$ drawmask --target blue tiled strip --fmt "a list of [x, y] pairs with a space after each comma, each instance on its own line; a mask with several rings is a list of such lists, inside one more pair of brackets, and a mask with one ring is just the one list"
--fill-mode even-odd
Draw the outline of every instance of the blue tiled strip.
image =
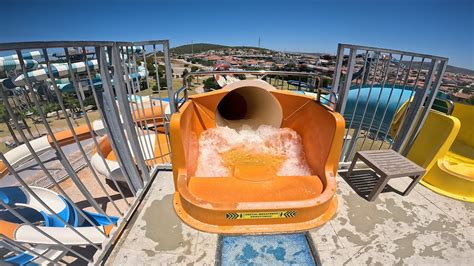
[[315, 259], [309, 243], [304, 233], [297, 234], [261, 235], [227, 236], [222, 236], [220, 244], [220, 249], [217, 260], [222, 265], [270, 265], [274, 266], [279, 265], [319, 265], [319, 260]]

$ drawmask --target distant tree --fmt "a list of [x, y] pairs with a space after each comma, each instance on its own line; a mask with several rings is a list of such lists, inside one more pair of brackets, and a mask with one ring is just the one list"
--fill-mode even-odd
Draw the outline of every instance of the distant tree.
[[5, 123], [7, 127], [9, 132], [13, 139], [16, 145], [19, 145], [20, 143], [15, 133], [15, 132], [11, 126], [10, 121], [10, 117], [6, 109], [3, 105], [3, 103], [1, 103], [0, 106], [0, 122]]
[[245, 80], [246, 78], [245, 74], [239, 74], [238, 73], [237, 78], [241, 80]]
[[286, 64], [283, 68], [285, 71], [291, 71], [295, 70], [296, 66], [296, 64], [294, 63], [290, 63]]
[[[51, 112], [56, 112], [56, 116], [58, 117], [59, 116], [59, 112], [58, 112], [61, 108], [59, 104], [57, 103], [49, 102], [45, 102], [47, 103], [44, 103], [42, 107], [43, 107], [43, 111], [46, 115]], [[34, 113], [35, 115], [36, 113], [36, 108]]]
[[205, 86], [203, 86], [206, 91], [214, 89], [219, 89], [220, 87], [215, 78], [213, 77], [207, 78], [209, 79], [204, 80], [203, 85]]
[[473, 97], [472, 95], [468, 101], [469, 104], [473, 104], [474, 106], [474, 94]]
[[70, 93], [67, 93], [63, 94], [64, 103], [65, 107], [70, 109], [71, 110], [73, 115], [72, 117], [76, 124], [77, 126], [78, 124], [76, 120], [76, 113], [80, 111], [79, 104], [79, 102], [74, 94]]
[[331, 60], [332, 58], [332, 56], [330, 55], [325, 55], [321, 56], [322, 59], [327, 60]]
[[269, 69], [272, 71], [277, 71], [281, 69], [274, 63], [273, 65], [272, 63], [272, 67]]
[[191, 72], [195, 72], [199, 70], [199, 67], [195, 66], [192, 66], [191, 68]]
[[93, 106], [94, 111], [95, 110], [97, 109], [97, 105], [93, 96], [94, 95], [91, 95], [87, 96], [84, 100], [84, 102], [83, 100], [85, 106]]
[[323, 78], [322, 83], [322, 87], [325, 88], [326, 88], [331, 85], [332, 81], [332, 80], [327, 78]]
[[185, 68], [182, 73], [182, 76], [181, 77], [183, 78], [190, 72]]

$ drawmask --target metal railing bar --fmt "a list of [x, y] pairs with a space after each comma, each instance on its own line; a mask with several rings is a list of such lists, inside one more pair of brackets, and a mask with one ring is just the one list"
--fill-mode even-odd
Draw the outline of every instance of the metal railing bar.
[[[101, 158], [102, 161], [105, 166], [110, 178], [114, 184], [122, 198], [129, 207], [131, 205], [130, 204], [126, 198], [115, 177], [113, 176], [109, 166], [105, 158], [106, 158], [102, 152], [96, 138], [94, 138], [94, 140], [96, 147], [97, 152]], [[99, 111], [99, 113], [103, 113], [103, 111], [100, 104], [99, 103], [96, 91], [90, 70], [88, 67], [86, 67], [87, 75], [91, 88], [94, 99], [94, 100]], [[83, 49], [84, 60], [85, 66], [89, 65], [88, 64], [88, 61], [85, 47], [82, 47]], [[104, 116], [100, 116], [100, 118], [104, 127], [108, 127], [104, 120]]]
[[345, 107], [347, 100], [346, 100], [348, 96], [352, 81], [353, 72], [354, 66], [354, 62], [356, 57], [357, 51], [357, 49], [350, 49], [348, 66], [347, 67], [346, 73], [344, 81], [344, 85], [341, 91], [337, 92], [339, 93], [339, 103], [336, 107], [336, 111], [342, 114], [344, 113]]
[[[352, 158], [353, 154], [355, 150], [355, 146], [358, 140], [358, 136], [364, 122], [365, 115], [367, 111], [369, 103], [369, 101], [367, 100], [364, 106], [364, 110], [362, 116], [361, 121], [358, 126], [349, 144], [349, 146], [346, 152], [349, 156], [347, 156], [343, 159], [346, 161]], [[375, 73], [377, 73], [377, 70], [379, 66], [380, 58], [380, 54], [376, 53], [377, 58], [374, 70], [374, 74], [373, 74], [369, 90], [367, 97], [368, 100], [369, 99], [372, 93], [372, 91], [374, 83], [376, 77]], [[370, 72], [368, 72], [368, 75], [370, 75]]]
[[[392, 97], [398, 75], [401, 65], [401, 64], [402, 63], [398, 64], [395, 75], [395, 79], [393, 82], [390, 93], [388, 98], [386, 108], [385, 106], [384, 110], [379, 126], [373, 139], [371, 145], [369, 149], [372, 150], [372, 148], [378, 136], [387, 112], [388, 108], [390, 104], [390, 101]], [[399, 59], [401, 63], [402, 62], [404, 55], [402, 54]], [[382, 139], [382, 145], [384, 141], [385, 143], [385, 139]]]
[[36, 256], [46, 260], [52, 263], [56, 263], [55, 261], [49, 258], [44, 255], [37, 252], [32, 248], [28, 248], [21, 245], [11, 240], [2, 234], [0, 232], [0, 236], [2, 239], [1, 241], [5, 244], [3, 245], [8, 245], [8, 246], [10, 250], [14, 249], [17, 250], [18, 254], [20, 253], [27, 252], [32, 254]]
[[[126, 86], [123, 79], [124, 75], [121, 65], [120, 55], [117, 46], [111, 47], [112, 55], [111, 61], [114, 68], [113, 74], [114, 86], [118, 104], [120, 108], [124, 112], [121, 112], [124, 124], [122, 124], [124, 128], [127, 133], [127, 138], [130, 145], [131, 149], [135, 156], [135, 162], [140, 170], [142, 175], [138, 175], [139, 178], [140, 186], [143, 187], [143, 177], [145, 177], [146, 182], [149, 178], [149, 172], [148, 167], [145, 163], [143, 155], [139, 149], [138, 137], [135, 129], [135, 125], [131, 115], [130, 104], [126, 92]], [[112, 93], [111, 89], [108, 93]]]
[[[143, 58], [146, 70], [147, 75], [145, 77], [146, 85], [146, 89], [150, 90], [151, 94], [151, 90], [148, 79], [148, 71], [145, 45], [142, 46], [143, 52]], [[148, 127], [146, 127], [146, 131], [148, 135], [149, 143], [150, 141], [151, 154], [150, 158], [152, 158], [152, 162], [153, 166], [155, 166], [154, 151], [153, 147], [154, 143], [152, 141], [150, 137], [150, 131]], [[151, 96], [149, 96], [150, 106], [152, 114], [154, 117], [153, 106], [153, 101]], [[145, 119], [145, 111], [143, 101], [140, 101], [143, 113]], [[153, 121], [155, 126], [156, 124], [153, 117]], [[159, 137], [156, 134], [155, 137]], [[139, 87], [139, 92], [140, 90], [140, 85]], [[147, 123], [145, 120], [145, 124]]]
[[100, 250], [100, 247], [96, 245], [72, 226], [49, 207], [26, 183], [18, 174], [11, 165], [6, 159], [3, 153], [0, 153], [0, 158], [9, 171], [14, 177], [30, 195], [31, 195], [56, 218], [63, 223], [65, 227], [69, 228], [80, 237], [83, 239], [95, 248]]
[[[378, 109], [383, 90], [388, 76], [388, 68], [390, 63], [391, 57], [392, 59], [392, 54], [389, 54], [389, 60], [387, 60], [387, 67], [385, 67], [385, 71], [383, 79], [381, 85], [379, 95], [378, 95], [376, 104], [375, 109], [373, 114], [368, 128], [368, 129], [369, 134], [372, 128], [373, 124], [373, 123], [377, 114]], [[368, 134], [365, 134], [364, 138], [361, 145], [361, 148], [363, 148], [366, 140], [368, 136]], [[380, 123], [381, 126], [382, 122], [382, 120]], [[383, 68], [384, 68], [383, 64], [382, 67]], [[383, 73], [382, 71], [381, 75]]]
[[177, 111], [173, 96], [174, 94], [173, 85], [172, 72], [172, 68], [170, 59], [169, 48], [169, 41], [167, 40], [165, 41], [164, 41], [162, 45], [163, 47], [165, 66], [165, 70], [167, 85], [169, 104], [171, 114], [176, 113]]
[[0, 200], [0, 205], [11, 213], [17, 218], [19, 219], [25, 224], [32, 227], [33, 229], [58, 245], [77, 256], [87, 262], [91, 262], [93, 261], [89, 259], [84, 256], [78, 252], [67, 246], [50, 235], [26, 219], [19, 213], [15, 210], [6, 204], [4, 202], [1, 198]]
[[[27, 139], [23, 132], [22, 131], [18, 133], [20, 134], [20, 135], [24, 141], [24, 143], [32, 155], [32, 156], [41, 169], [45, 174], [46, 176], [54, 185], [58, 190], [69, 202], [73, 202], [72, 200], [60, 186], [57, 181], [53, 178], [49, 172], [44, 166], [36, 153]], [[93, 224], [93, 222], [88, 216], [83, 213], [83, 211], [74, 204], [72, 204], [72, 205], [80, 215], [90, 223]], [[7, 105], [6, 103], [6, 108], [8, 112], [11, 112], [11, 108], [8, 103]], [[98, 231], [105, 235], [99, 228], [95, 226]], [[2, 97], [4, 97], [4, 93], [2, 91]], [[67, 172], [67, 167], [66, 170]]]
[[[158, 130], [158, 126], [156, 123], [154, 106], [151, 89], [148, 93], [148, 96], [150, 100], [150, 106], [154, 129], [153, 132], [155, 132], [155, 141], [159, 147], [155, 147], [155, 149], [159, 149], [161, 157], [161, 162], [165, 164], [165, 161], [163, 156], [163, 152], [161, 149], [161, 145]], [[156, 52], [154, 44], [153, 46], [153, 59], [155, 66], [155, 73], [157, 77], [156, 82], [156, 86], [158, 89], [158, 83], [160, 83], [160, 81], [158, 77], [158, 71], [159, 69], [157, 64], [156, 63]], [[146, 55], [145, 45], [142, 46], [143, 52], [143, 57], [146, 63], [146, 58], [145, 53]], [[152, 149], [153, 153], [152, 157], [151, 157], [153, 161], [153, 165], [155, 165], [155, 156], [154, 149]], [[146, 75], [147, 88], [149, 89], [148, 78], [148, 67], [147, 70], [147, 77]], [[163, 100], [160, 94], [160, 103], [161, 109], [163, 109], [162, 102]], [[161, 113], [163, 124], [165, 121], [163, 117], [164, 112]]]
[[54, 48], [72, 47], [81, 46], [107, 46], [112, 45], [117, 42], [107, 41], [47, 41], [45, 42], [28, 42], [6, 43], [0, 43], [0, 51], [5, 50], [16, 50], [21, 49], [19, 50], [31, 49]]
[[[156, 81], [158, 85], [158, 96], [160, 100], [161, 120], [162, 118], [163, 127], [165, 135], [166, 142], [167, 148], [168, 146], [168, 151], [171, 151], [171, 146], [169, 137], [169, 133], [167, 125], [168, 121], [169, 122], [164, 108], [163, 107], [163, 97], [161, 94], [160, 78], [159, 71], [159, 65], [158, 60], [156, 55], [157, 51], [156, 49], [156, 45], [153, 45], [153, 60], [155, 64], [155, 67]], [[188, 98], [188, 92], [186, 89], [185, 96], [185, 102]], [[183, 85], [186, 84], [186, 79], [183, 78]], [[160, 153], [162, 153], [161, 148], [161, 144], [159, 141], [158, 143], [160, 146]], [[170, 97], [175, 97], [172, 95], [168, 95], [168, 99]], [[167, 104], [170, 104], [169, 100]]]
[[[84, 106], [83, 100], [80, 96], [78, 92], [79, 83], [77, 82], [75, 73], [73, 72], [71, 59], [67, 48], [64, 48], [65, 54], [67, 59], [68, 67], [71, 77], [74, 89], [76, 93], [76, 97], [78, 100], [87, 126], [91, 137], [99, 150], [100, 148], [98, 144], [95, 139], [95, 135], [91, 126], [89, 118]], [[87, 155], [75, 132], [71, 132], [83, 157], [94, 178], [101, 189], [105, 194], [107, 198], [112, 205], [120, 215], [124, 215], [120, 209], [112, 199], [98, 176], [96, 171], [90, 162], [90, 160]], [[88, 68], [87, 64], [85, 67]]]
[[149, 40], [147, 41], [143, 41], [133, 42], [133, 45], [137, 46], [152, 45], [158, 44], [162, 45], [169, 40]]
[[[124, 67], [124, 73], [125, 81], [128, 86], [125, 86], [128, 94], [136, 98], [135, 91], [136, 91], [135, 86], [135, 81], [129, 77], [129, 73], [138, 73], [138, 69], [136, 68], [134, 63], [136, 59], [134, 56], [134, 52], [132, 51], [132, 58], [130, 55], [129, 50], [127, 45], [126, 48], [126, 55], [128, 62], [128, 67], [125, 60], [125, 55], [122, 48], [122, 56], [124, 59], [122, 62], [122, 66]], [[140, 127], [136, 129], [138, 136], [138, 142], [140, 146], [142, 152], [146, 152], [147, 154], [151, 154], [149, 147], [146, 143], [148, 139], [145, 135], [143, 122], [137, 117], [141, 117], [140, 108], [138, 105], [136, 106], [137, 114], [135, 112], [135, 104], [131, 103], [130, 104], [132, 118]], [[140, 84], [137, 85], [139, 92], [140, 90]], [[143, 118], [145, 117], [145, 113], [143, 112]], [[140, 102], [143, 102], [141, 98], [140, 97]], [[139, 136], [143, 136], [143, 139]], [[129, 59], [133, 58], [133, 60]]]
[[[359, 102], [360, 94], [362, 87], [363, 83], [361, 79], [356, 97], [354, 108], [349, 125], [347, 128], [344, 140], [346, 140], [348, 136], [349, 132], [352, 127], [352, 126], [355, 116]], [[367, 50], [365, 54], [364, 65], [363, 64], [364, 69], [362, 75], [362, 77], [364, 77], [366, 73], [370, 73], [371, 64], [367, 67], [368, 54]], [[342, 151], [344, 151], [346, 147], [348, 141], [344, 141]], [[341, 152], [341, 160], [345, 155], [346, 154], [342, 153]]]
[[[332, 90], [337, 96], [339, 92], [339, 86], [341, 75], [342, 74], [340, 70], [342, 69], [343, 62], [344, 56], [344, 47], [340, 44], [338, 44], [336, 64], [335, 69], [336, 69], [335, 74], [332, 85]], [[334, 99], [335, 101], [337, 100], [335, 99]]]
[[[425, 79], [425, 84], [426, 90], [430, 93], [426, 102], [424, 100], [421, 104], [418, 112], [421, 112], [420, 117], [416, 122], [413, 132], [408, 139], [403, 151], [402, 154], [406, 156], [406, 155], [410, 149], [426, 119], [433, 103], [435, 99], [440, 85], [442, 81], [442, 76], [446, 69], [447, 61], [441, 61], [435, 60], [434, 67], [433, 71], [429, 73], [429, 79], [427, 83]], [[435, 69], [438, 68], [439, 73], [436, 82], [432, 85], [433, 80], [435, 75]], [[438, 65], [440, 62], [441, 66], [439, 68]], [[424, 108], [422, 107], [424, 103]]]
[[[129, 49], [127, 45], [126, 49], [126, 53], [128, 62], [128, 66], [124, 65], [124, 72], [125, 82], [129, 84], [129, 86], [126, 86], [127, 92], [130, 95], [136, 97], [135, 92], [137, 86], [140, 93], [140, 86], [139, 81], [137, 78], [138, 83], [135, 87], [135, 81], [129, 77], [129, 73], [138, 73], [138, 70], [136, 66], [136, 60], [133, 46]], [[130, 104], [132, 119], [138, 123], [139, 127], [137, 130], [137, 134], [143, 136], [143, 140], [141, 137], [138, 137], [138, 141], [142, 152], [150, 153], [147, 143], [148, 139], [145, 135], [143, 122], [137, 117], [141, 117], [140, 106], [138, 105]], [[130, 49], [132, 53], [132, 56], [130, 56]], [[135, 106], [136, 108], [136, 114], [135, 111]], [[124, 58], [126, 57], [123, 55]], [[123, 51], [122, 49], [122, 55]], [[140, 100], [141, 103], [141, 97]]]
[[[417, 111], [411, 108], [418, 105], [414, 102], [419, 100], [419, 98], [424, 98], [424, 96], [418, 96], [422, 93], [425, 94], [426, 92], [424, 88], [422, 92], [416, 90], [422, 68], [425, 58], [422, 58], [418, 71], [414, 85], [413, 90], [411, 91], [406, 110], [403, 117], [401, 124], [401, 128], [396, 134], [394, 138], [394, 142], [390, 144], [390, 148], [399, 151], [400, 148], [403, 147], [403, 139], [407, 140], [406, 139], [406, 135], [413, 129], [406, 129], [405, 125], [411, 124], [413, 120], [405, 120], [410, 116], [412, 116], [412, 113]], [[433, 59], [431, 67], [434, 67], [433, 62], [435, 62]], [[412, 100], [412, 97], [417, 98]], [[415, 117], [411, 118], [415, 120]], [[402, 141], [399, 141], [401, 137]]]
[[2, 245], [8, 245], [6, 248], [8, 248], [12, 254], [18, 254], [23, 253], [26, 249], [27, 251], [26, 247], [20, 246], [22, 247], [9, 246], [9, 243], [8, 244], [7, 240], [16, 244], [15, 242], [9, 239], [4, 235], [1, 232], [0, 234], [0, 247], [6, 247]]
[[279, 76], [283, 75], [288, 76], [300, 76], [315, 77], [319, 74], [315, 73], [305, 72], [283, 71], [258, 70], [244, 70], [240, 71], [202, 71], [190, 72], [183, 77], [186, 78], [193, 76], [206, 76], [216, 74], [241, 74], [262, 75], [272, 75]]
[[427, 58], [431, 59], [446, 60], [449, 58], [438, 56], [437, 56], [426, 54], [412, 52], [400, 51], [402, 50], [388, 49], [380, 48], [365, 46], [356, 45], [348, 44], [340, 44], [342, 47], [347, 48], [356, 48], [362, 50], [370, 50], [376, 52], [386, 53], [399, 54], [403, 54], [411, 56]]
[[[59, 144], [56, 139], [43, 113], [36, 98], [35, 94], [32, 94], [34, 100], [36, 104], [36, 108], [39, 113], [47, 131], [53, 142], [55, 146], [58, 158], [65, 169], [72, 178], [75, 176], [75, 172], [71, 165], [70, 165], [61, 149]], [[18, 131], [27, 148], [30, 152], [33, 158], [44, 173], [51, 183], [55, 184], [55, 186], [65, 198], [71, 202], [73, 202], [71, 198], [67, 195], [44, 165], [36, 152], [33, 148], [28, 139], [22, 130]], [[0, 93], [4, 101], [6, 109], [10, 116], [15, 118], [14, 120], [15, 127], [19, 128], [18, 122], [5, 94], [4, 89]], [[31, 86], [29, 78], [26, 74], [26, 69], [23, 62], [24, 62], [19, 49], [18, 49], [17, 54], [19, 54], [20, 62], [24, 75], [26, 75], [26, 85]], [[89, 222], [93, 224], [92, 220], [88, 216], [84, 214], [82, 210], [78, 208], [75, 204], [72, 204], [75, 209]], [[100, 229], [96, 227], [98, 231], [105, 235]], [[46, 63], [49, 64], [49, 61], [46, 55]]]
[[109, 142], [116, 156], [119, 167], [128, 186], [134, 197], [142, 186], [138, 171], [135, 166], [129, 162], [133, 162], [133, 158], [129, 150], [124, 131], [121, 118], [115, 101], [115, 97], [113, 93], [113, 87], [110, 79], [109, 66], [106, 59], [106, 54], [105, 47], [99, 47], [95, 47], [95, 52], [98, 58], [98, 62], [102, 83], [102, 89], [99, 94], [96, 94], [97, 98], [96, 100], [99, 104], [102, 118], [103, 116], [104, 127], [108, 136], [113, 140]]
[[[401, 92], [399, 97], [398, 98], [395, 110], [398, 110], [402, 96], [406, 88], [413, 63], [415, 56], [411, 56], [411, 58], [409, 66], [407, 70], [407, 72], [404, 79], [403, 78], [403, 73], [402, 76], [403, 84]], [[383, 138], [384, 140], [386, 139], [388, 135], [390, 130], [389, 131], [388, 129]], [[391, 119], [390, 124], [391, 126], [395, 118], [395, 114], [394, 114]], [[383, 145], [383, 142], [382, 142], [379, 147], [378, 149], [381, 149]], [[392, 144], [391, 145], [390, 143], [389, 148], [391, 148]], [[395, 136], [393, 136], [393, 139], [395, 139]], [[411, 99], [411, 95], [409, 99], [410, 100]], [[414, 87], [413, 90], [415, 89]]]
[[[154, 43], [153, 48], [154, 62], [155, 68], [155, 72], [156, 76], [158, 93], [160, 101], [159, 101], [161, 113], [163, 127], [165, 132], [165, 138], [167, 143], [168, 151], [171, 151], [171, 148], [168, 131], [166, 124], [167, 123], [167, 119], [165, 111], [163, 107], [163, 99], [161, 93], [160, 79], [159, 72], [159, 64], [157, 60], [157, 55], [156, 46]], [[163, 154], [161, 149], [161, 145], [160, 141], [158, 142], [160, 149], [160, 153]], [[183, 78], [183, 85], [186, 84], [186, 80], [187, 79]], [[168, 98], [173, 97], [175, 96], [173, 95], [168, 95]], [[186, 92], [186, 101], [187, 99], [187, 90]], [[162, 160], [164, 161], [164, 156], [162, 156]], [[158, 127], [154, 130], [158, 131]], [[156, 123], [154, 120], [155, 126], [156, 128]], [[169, 102], [168, 100], [168, 104], [172, 104]], [[150, 98], [151, 96], [151, 91], [150, 93]], [[154, 118], [154, 113], [153, 116]]]
[[[86, 198], [94, 209], [99, 213], [105, 216], [110, 223], [114, 223], [112, 221], [100, 207], [97, 202], [87, 189], [73, 169], [69, 162], [66, 158], [66, 156], [62, 154], [62, 149], [60, 148], [56, 150], [61, 153], [60, 159], [62, 157], [64, 162], [68, 162], [63, 166], [67, 169], [70, 169], [71, 173], [70, 174], [71, 178], [78, 188]], [[65, 115], [65, 119], [66, 123], [77, 146], [81, 154], [85, 160], [91, 170], [93, 174], [95, 174], [84, 150], [76, 133], [68, 115]], [[64, 100], [60, 91], [56, 84], [55, 79], [49, 60], [47, 60], [46, 63], [50, 74], [51, 82], [59, 104], [61, 109], [64, 114], [67, 114], [66, 109], [64, 104]], [[35, 103], [38, 107], [38, 112], [43, 113], [37, 101], [35, 99]], [[40, 116], [44, 118], [43, 122], [45, 125], [48, 124], [44, 114]], [[50, 137], [55, 139], [54, 133], [51, 131]], [[69, 68], [70, 73], [73, 74], [71, 68]], [[45, 59], [49, 55], [45, 54]], [[35, 95], [32, 98], [36, 99]]]

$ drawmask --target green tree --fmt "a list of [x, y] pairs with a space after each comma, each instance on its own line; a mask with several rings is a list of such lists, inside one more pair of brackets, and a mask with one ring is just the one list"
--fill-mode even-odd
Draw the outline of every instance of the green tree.
[[58, 103], [48, 102], [43, 105], [43, 111], [46, 115], [51, 112], [56, 112], [58, 117], [58, 110], [60, 110], [61, 109], [59, 104]]
[[219, 89], [220, 87], [215, 78], [213, 77], [207, 78], [209, 79], [204, 80], [203, 84], [204, 89], [207, 91], [215, 89]]
[[191, 72], [195, 72], [199, 70], [199, 67], [195, 66], [192, 66], [191, 68]]
[[182, 73], [182, 76], [183, 78], [190, 72], [185, 68]]
[[468, 103], [473, 104], [474, 106], [474, 94], [473, 97], [472, 95], [468, 101]]
[[3, 102], [0, 102], [0, 122], [5, 123], [9, 132], [13, 139], [16, 145], [19, 145], [20, 143], [15, 133], [15, 132], [11, 126], [10, 121], [10, 117], [6, 109], [3, 105]]
[[65, 93], [64, 95], [63, 93], [63, 98], [65, 107], [71, 110], [73, 115], [72, 116], [73, 119], [76, 124], [77, 126], [78, 124], [79, 123], [75, 120], [76, 118], [76, 113], [80, 111], [80, 105], [78, 100], [74, 94], [70, 93]]
[[327, 78], [323, 78], [322, 83], [322, 87], [325, 88], [326, 88], [331, 85], [332, 81], [331, 79]]
[[97, 104], [93, 96], [94, 95], [90, 95], [88, 96], [83, 100], [84, 106], [93, 106], [93, 109], [96, 110], [97, 108]]

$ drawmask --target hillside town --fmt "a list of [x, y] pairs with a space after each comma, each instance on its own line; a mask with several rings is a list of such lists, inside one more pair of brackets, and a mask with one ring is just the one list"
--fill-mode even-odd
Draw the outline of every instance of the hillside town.
[[[199, 69], [206, 70], [212, 70], [218, 65], [227, 64], [231, 69], [252, 70], [288, 70], [320, 73], [323, 77], [332, 77], [336, 64], [336, 56], [331, 54], [317, 53], [303, 53], [275, 51], [267, 49], [252, 47], [223, 47], [225, 48], [211, 49], [205, 51], [185, 53], [177, 53], [173, 54], [174, 58], [188, 63], [183, 66], [194, 64], [200, 66]], [[471, 70], [459, 71], [459, 68], [448, 66], [443, 78], [440, 91], [448, 95], [452, 100], [464, 102], [474, 102], [474, 71]], [[425, 62], [420, 70], [420, 62], [414, 61], [409, 74], [406, 80], [406, 85], [411, 86], [423, 86], [426, 76], [429, 72], [429, 65]], [[361, 69], [364, 65], [364, 55], [357, 55], [357, 63], [354, 69]], [[401, 68], [408, 68], [411, 62], [403, 60]], [[398, 63], [393, 58], [390, 67], [396, 68]], [[376, 81], [382, 82], [381, 77], [377, 77]], [[401, 79], [402, 71], [400, 71], [399, 81]], [[394, 74], [391, 75], [387, 78], [394, 78]], [[379, 61], [388, 60], [386, 57]], [[182, 68], [178, 73], [182, 72]]]

